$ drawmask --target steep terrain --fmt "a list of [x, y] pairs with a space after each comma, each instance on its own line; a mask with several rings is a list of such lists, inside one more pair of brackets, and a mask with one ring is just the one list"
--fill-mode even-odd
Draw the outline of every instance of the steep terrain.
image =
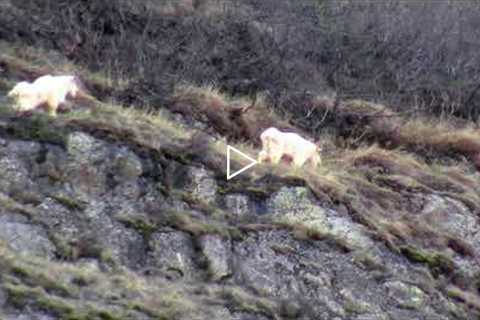
[[[324, 164], [316, 170], [260, 165], [230, 181], [225, 181], [226, 141], [254, 156], [258, 151], [258, 131], [272, 125], [308, 134], [308, 128], [301, 129], [269, 108], [264, 99], [230, 98], [213, 89], [181, 85], [168, 98], [169, 104], [150, 112], [115, 104], [122, 95], [122, 86], [70, 64], [54, 53], [23, 47], [17, 48], [1, 43], [0, 70], [0, 319], [231, 319], [239, 320], [294, 319], [370, 320], [383, 319], [478, 319], [480, 312], [479, 218], [480, 206], [480, 178], [475, 168], [480, 132], [467, 124], [402, 119], [385, 107], [361, 101], [336, 101], [314, 98], [315, 112], [337, 112], [341, 121], [325, 123], [338, 128], [338, 136], [322, 136]], [[72, 111], [53, 119], [43, 114], [20, 118], [10, 111], [4, 94], [18, 80], [31, 80], [42, 73], [73, 71], [81, 75], [98, 102], [74, 105]], [[237, 111], [250, 106], [249, 112], [239, 115]], [[52, 69], [51, 60], [62, 69]]]

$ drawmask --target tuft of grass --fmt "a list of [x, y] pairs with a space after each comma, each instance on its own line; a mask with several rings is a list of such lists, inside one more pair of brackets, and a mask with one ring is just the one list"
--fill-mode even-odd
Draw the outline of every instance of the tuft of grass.
[[15, 284], [9, 283], [4, 286], [9, 296], [9, 298], [12, 304], [18, 307], [23, 307], [25, 302], [29, 300], [34, 300], [40, 308], [44, 309], [57, 315], [67, 317], [72, 316], [75, 311], [74, 306], [66, 302], [62, 299], [58, 299], [49, 295], [40, 287], [36, 287], [36, 288], [21, 284]]
[[226, 137], [232, 142], [243, 142], [248, 141], [257, 145], [259, 144], [259, 137], [262, 131], [269, 127], [275, 127], [297, 131], [299, 130], [280, 117], [273, 109], [269, 107], [264, 97], [260, 95], [252, 98], [245, 97], [235, 98], [229, 96], [221, 92], [213, 86], [196, 87], [192, 85], [184, 84], [176, 87], [172, 95], [171, 102], [166, 106], [172, 111], [181, 113], [207, 125], [221, 135]]
[[278, 308], [275, 302], [262, 297], [256, 296], [251, 295], [253, 294], [247, 293], [243, 288], [229, 286], [224, 288], [219, 294], [233, 305], [235, 310], [240, 311], [252, 313], [262, 314], [270, 317], [274, 317]]
[[29, 218], [31, 218], [35, 216], [35, 209], [32, 208], [28, 206], [26, 206], [16, 201], [7, 195], [0, 192], [0, 205], [1, 205], [3, 209], [14, 212], [19, 213]]
[[21, 70], [28, 68], [41, 68], [49, 71], [49, 73], [68, 73], [73, 71], [77, 68], [63, 56], [56, 51], [47, 49], [40, 47], [29, 46], [22, 44], [17, 44], [17, 45], [4, 41], [0, 41], [0, 50], [2, 54], [0, 58], [22, 66]]
[[80, 70], [83, 77], [91, 86], [96, 87], [107, 89], [107, 88], [112, 89], [114, 88], [119, 91], [127, 89], [132, 83], [133, 79], [129, 79], [125, 77], [114, 77], [108, 70], [104, 70], [93, 72], [86, 70]]
[[462, 156], [471, 157], [480, 153], [480, 131], [472, 124], [466, 123], [459, 125], [446, 119], [440, 120], [429, 117], [418, 116], [414, 119], [405, 119], [401, 117], [390, 117], [386, 114], [387, 118], [371, 119], [369, 128], [366, 131], [364, 137], [372, 141], [378, 141], [386, 146], [393, 147], [401, 147], [409, 149], [423, 155], [430, 156], [439, 156], [454, 157]]
[[66, 297], [72, 297], [76, 295], [74, 290], [65, 283], [58, 281], [56, 275], [51, 273], [47, 271], [39, 270], [37, 265], [32, 265], [17, 263], [13, 262], [9, 270], [11, 274], [22, 279], [22, 282], [30, 286], [35, 287], [41, 287], [47, 292], [52, 293]]
[[45, 142], [62, 146], [66, 146], [67, 136], [67, 130], [57, 123], [51, 121], [51, 118], [45, 114], [36, 113], [28, 118], [16, 118], [13, 112], [7, 110], [3, 110], [0, 115], [1, 119], [4, 120], [8, 119], [8, 121], [0, 121], [0, 131], [8, 135], [18, 139], [39, 141], [40, 142]]
[[81, 211], [85, 209], [85, 204], [78, 200], [69, 196], [61, 194], [49, 194], [49, 198], [50, 197], [58, 202], [67, 208], [71, 210], [77, 211]]
[[431, 151], [447, 155], [451, 155], [456, 152], [465, 155], [477, 154], [480, 150], [480, 143], [477, 141], [480, 136], [480, 132], [472, 126], [468, 126], [458, 128], [447, 121], [434, 121], [430, 119], [417, 119], [407, 121], [399, 130], [397, 138], [401, 144], [415, 146], [430, 149]]
[[400, 247], [400, 252], [410, 260], [414, 262], [423, 263], [429, 267], [433, 274], [452, 274], [456, 269], [455, 264], [452, 259], [441, 253], [423, 250], [419, 248], [412, 246], [407, 245]]
[[469, 307], [472, 308], [478, 313], [480, 312], [480, 299], [478, 295], [474, 293], [468, 291], [462, 290], [462, 289], [452, 285], [450, 285], [445, 289], [446, 293], [447, 296], [453, 299], [461, 302], [465, 304]]
[[96, 118], [98, 122], [102, 120], [111, 124], [125, 125], [127, 127], [133, 127], [137, 129], [139, 133], [144, 133], [150, 130], [159, 131], [163, 131], [163, 134], [168, 134], [171, 138], [180, 139], [186, 139], [192, 136], [189, 129], [183, 127], [171, 119], [171, 115], [165, 110], [144, 109], [140, 110], [133, 107], [129, 107], [125, 108], [114, 105], [103, 104], [100, 108], [97, 108], [92, 116]]
[[208, 216], [219, 219], [225, 218], [229, 217], [227, 213], [213, 204], [211, 204], [198, 197], [191, 194], [191, 193], [176, 189], [171, 191], [170, 195], [182, 200], [190, 206], [190, 208], [201, 211], [203, 213]]
[[120, 215], [115, 216], [115, 219], [123, 224], [128, 227], [137, 230], [142, 236], [146, 238], [150, 237], [153, 232], [157, 229], [157, 225], [143, 216], [129, 216], [120, 214]]
[[426, 169], [426, 165], [421, 163], [411, 155], [401, 151], [393, 150], [386, 150], [381, 148], [377, 145], [373, 145], [365, 148], [359, 148], [355, 150], [350, 150], [346, 151], [341, 160], [343, 162], [350, 167], [375, 167], [382, 172], [406, 175], [413, 175], [417, 171]]
[[194, 296], [189, 287], [178, 284], [167, 283], [160, 279], [146, 279], [124, 269], [116, 270], [112, 273], [101, 271], [98, 267], [60, 263], [46, 260], [40, 257], [34, 257], [16, 254], [0, 243], [0, 266], [2, 270], [2, 276], [0, 280], [0, 287], [6, 291], [11, 303], [19, 308], [32, 307], [45, 310], [61, 319], [135, 319], [142, 313], [157, 319], [172, 319], [190, 317], [201, 310], [203, 304]]
[[208, 85], [199, 87], [189, 84], [184, 83], [175, 87], [173, 92], [172, 99], [179, 101], [189, 102], [195, 105], [208, 106], [212, 108], [221, 108], [226, 106], [231, 100], [228, 95], [222, 93], [218, 87], [214, 85]]
[[348, 113], [359, 114], [367, 115], [372, 116], [376, 115], [381, 116], [390, 116], [394, 114], [393, 112], [384, 105], [372, 103], [364, 100], [356, 99], [344, 101], [345, 107]]
[[367, 249], [363, 249], [361, 250], [356, 250], [353, 255], [353, 262], [365, 268], [370, 271], [378, 271], [383, 272], [387, 271], [387, 268], [381, 260], [381, 259], [377, 257], [371, 252]]
[[301, 240], [305, 240], [324, 241], [330, 243], [334, 247], [338, 249], [343, 252], [351, 252], [357, 249], [346, 239], [329, 233], [325, 233], [315, 228], [310, 227], [303, 224], [289, 224], [275, 223], [278, 225], [291, 230], [295, 238]]
[[114, 320], [126, 319], [127, 312], [115, 310], [113, 307], [87, 305], [77, 305], [75, 301], [48, 294], [40, 288], [33, 288], [23, 285], [18, 285], [8, 284], [5, 287], [13, 304], [21, 308], [28, 301], [34, 301], [34, 304], [39, 308], [57, 316], [62, 319], [83, 320], [93, 319]]
[[171, 212], [167, 215], [167, 219], [163, 222], [167, 225], [191, 234], [197, 237], [206, 234], [215, 234], [228, 239], [243, 239], [243, 233], [237, 228], [229, 224], [225, 221], [220, 221], [213, 219], [209, 219], [208, 221], [197, 218], [187, 212]]
[[74, 112], [65, 114], [65, 124], [77, 124], [94, 129], [107, 130], [121, 134], [128, 134], [137, 141], [142, 142], [146, 145], [159, 147], [163, 140], [160, 138], [167, 135], [170, 138], [177, 139], [186, 139], [191, 137], [191, 130], [184, 127], [169, 119], [169, 115], [166, 111], [140, 110], [133, 107], [125, 108], [117, 105], [105, 104], [98, 104], [96, 108], [92, 109], [90, 113], [78, 113]]
[[54, 244], [56, 251], [56, 255], [62, 260], [73, 261], [77, 259], [78, 259], [78, 251], [75, 247], [62, 237], [59, 236], [53, 232], [49, 232], [49, 240]]
[[172, 157], [189, 162], [188, 155], [182, 156], [182, 150], [188, 153], [188, 140], [192, 135], [192, 131], [182, 127], [168, 118], [167, 112], [154, 112], [142, 111], [131, 108], [126, 109], [118, 106], [99, 104], [96, 108], [87, 111], [66, 113], [53, 119], [43, 114], [35, 114], [27, 118], [18, 118], [11, 112], [3, 109], [0, 115], [0, 132], [15, 138], [51, 143], [66, 147], [69, 135], [72, 131], [81, 130], [101, 138], [114, 140], [129, 144], [134, 148], [142, 150], [148, 150], [154, 153], [167, 153]]
[[395, 113], [386, 106], [379, 105], [360, 100], [340, 101], [335, 105], [331, 99], [324, 99], [317, 97], [311, 102], [317, 111], [327, 112], [324, 126], [333, 126], [340, 134], [348, 145], [357, 146], [363, 142], [372, 143], [377, 143], [389, 149], [396, 148], [405, 148], [429, 159], [442, 157], [458, 159], [460, 157], [467, 157], [474, 161], [480, 152], [480, 131], [475, 123], [460, 120], [452, 117], [442, 119], [416, 114], [412, 118], [410, 114]]

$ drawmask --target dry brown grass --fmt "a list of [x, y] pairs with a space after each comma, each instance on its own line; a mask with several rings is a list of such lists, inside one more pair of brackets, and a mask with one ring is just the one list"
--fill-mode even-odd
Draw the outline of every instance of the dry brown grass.
[[110, 71], [106, 69], [95, 72], [74, 65], [63, 56], [57, 52], [23, 45], [19, 46], [0, 41], [0, 69], [4, 73], [1, 75], [10, 80], [6, 81], [2, 79], [0, 85], [0, 90], [8, 91], [17, 81], [32, 81], [41, 76], [48, 74], [58, 75], [59, 74], [74, 74], [81, 78], [87, 89], [98, 99], [103, 100], [106, 96], [110, 97], [116, 93], [120, 95], [119, 93], [127, 90], [131, 83], [132, 79], [114, 77], [110, 75]]
[[200, 87], [189, 85], [181, 85], [176, 88], [168, 105], [169, 109], [207, 124], [217, 133], [227, 138], [232, 141], [241, 142], [250, 142], [257, 146], [259, 145], [259, 136], [262, 131], [272, 126], [282, 129], [286, 129], [299, 132], [299, 130], [280, 118], [274, 111], [269, 108], [263, 98], [259, 97], [255, 100], [248, 98], [232, 98], [212, 86]]
[[[480, 212], [480, 181], [463, 162], [450, 166], [430, 160], [432, 156], [456, 158], [460, 155], [475, 160], [480, 151], [480, 131], [470, 125], [423, 119], [409, 120], [395, 114], [383, 106], [356, 100], [341, 102], [336, 108], [330, 99], [318, 99], [314, 102], [319, 109], [326, 108], [331, 112], [335, 109], [339, 131], [355, 148], [349, 149], [335, 148], [334, 137], [322, 139], [332, 149], [325, 155], [322, 165], [315, 169], [304, 168], [296, 169], [283, 165], [275, 166], [259, 165], [243, 174], [236, 181], [224, 182], [226, 143], [238, 142], [234, 146], [255, 158], [258, 151], [258, 137], [260, 132], [270, 126], [301, 132], [271, 110], [261, 97], [246, 113], [240, 112], [252, 105], [253, 101], [247, 98], [232, 98], [213, 87], [198, 87], [186, 85], [176, 88], [167, 110], [160, 112], [146, 111], [99, 103], [95, 109], [61, 115], [53, 121], [45, 118], [5, 122], [5, 132], [20, 129], [30, 131], [21, 138], [48, 139], [71, 129], [80, 129], [103, 138], [113, 139], [152, 152], [153, 156], [164, 155], [184, 163], [200, 162], [216, 173], [220, 187], [229, 192], [242, 192], [266, 197], [285, 185], [308, 186], [324, 206], [344, 206], [353, 220], [366, 226], [376, 240], [382, 241], [395, 252], [402, 253], [414, 261], [425, 263], [446, 273], [451, 273], [455, 266], [449, 259], [452, 252], [465, 257], [474, 257], [477, 253], [457, 235], [449, 235], [436, 230], [425, 221], [415, 218], [416, 208], [409, 198], [418, 193], [447, 195], [464, 203], [475, 212]], [[219, 219], [218, 223], [205, 223], [183, 214], [171, 214], [168, 224], [193, 234], [216, 233], [232, 238], [239, 230], [229, 227], [228, 218]], [[31, 57], [15, 57], [7, 52], [0, 56], [0, 66], [7, 69], [9, 77], [26, 78], [50, 72], [46, 62], [32, 63], [22, 59], [35, 59], [35, 53], [30, 53]], [[174, 121], [170, 111], [178, 112], [210, 126], [212, 134], [224, 138], [215, 142], [210, 138], [197, 137], [197, 132]], [[297, 236], [324, 241], [324, 235], [299, 228], [292, 228]], [[472, 306], [475, 302], [471, 297], [461, 292], [451, 291]], [[246, 160], [234, 155], [233, 160], [238, 167], [248, 164]], [[100, 86], [110, 86], [108, 80]], [[8, 202], [11, 207], [17, 204]]]
[[325, 128], [332, 127], [337, 134], [337, 145], [341, 141], [356, 147], [363, 143], [377, 143], [381, 146], [389, 149], [404, 148], [428, 159], [443, 158], [452, 158], [457, 160], [463, 156], [469, 159], [480, 169], [480, 132], [478, 124], [455, 118], [442, 119], [410, 113], [406, 114], [392, 112], [388, 107], [360, 100], [338, 101], [337, 104], [331, 99], [317, 97], [305, 103], [318, 114], [316, 116], [325, 115], [322, 126]]
[[[165, 282], [158, 279], [148, 280], [124, 269], [117, 270], [113, 273], [104, 272], [92, 265], [77, 265], [48, 261], [39, 257], [17, 255], [8, 248], [4, 243], [0, 242], [0, 266], [4, 275], [0, 282], [8, 294], [11, 302], [22, 306], [26, 304], [46, 309], [60, 318], [79, 319], [126, 319], [131, 311], [136, 310], [150, 315], [155, 318], [162, 319], [171, 319], [183, 316], [190, 317], [201, 305], [195, 296], [191, 294], [189, 287]], [[84, 291], [89, 291], [96, 299], [79, 299], [85, 296]]]
[[[448, 234], [437, 229], [417, 215], [416, 211], [421, 209], [409, 201], [414, 194], [443, 194], [463, 202], [475, 212], [480, 211], [480, 195], [475, 191], [480, 185], [464, 167], [456, 166], [451, 168], [427, 165], [422, 159], [404, 151], [383, 149], [378, 146], [369, 146], [361, 148], [348, 150], [340, 150], [334, 155], [336, 162], [325, 161], [330, 166], [326, 172], [322, 170], [296, 172], [304, 180], [317, 197], [325, 204], [329, 203], [334, 206], [340, 204], [346, 206], [352, 219], [368, 227], [376, 239], [382, 241], [394, 251], [399, 252], [402, 246], [411, 245], [424, 250], [436, 252], [447, 257], [454, 253], [474, 260], [477, 254], [471, 246], [456, 235]], [[431, 265], [442, 264], [436, 260]]]
[[480, 130], [476, 129], [472, 124], [460, 127], [447, 121], [434, 121], [431, 119], [418, 119], [405, 122], [398, 130], [395, 139], [400, 143], [407, 146], [414, 146], [429, 149], [433, 152], [443, 155], [455, 155], [455, 153], [466, 156], [470, 156], [475, 155], [480, 152]]

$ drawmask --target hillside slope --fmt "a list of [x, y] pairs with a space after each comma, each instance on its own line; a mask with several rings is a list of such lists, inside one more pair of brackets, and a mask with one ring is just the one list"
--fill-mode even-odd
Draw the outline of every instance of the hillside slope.
[[[342, 133], [344, 144], [324, 135], [324, 164], [315, 171], [259, 166], [230, 181], [225, 181], [225, 140], [252, 155], [258, 152], [257, 130], [270, 124], [308, 134], [268, 108], [265, 101], [256, 101], [252, 111], [239, 118], [231, 117], [233, 109], [253, 103], [247, 99], [232, 99], [210, 88], [178, 87], [161, 111], [149, 112], [116, 105], [108, 100], [122, 95], [120, 87], [64, 61], [59, 71], [46, 62], [54, 52], [38, 52], [31, 48], [14, 49], [2, 44], [0, 84], [0, 249], [0, 319], [316, 319], [477, 319], [480, 313], [478, 248], [479, 244], [480, 179], [471, 161], [479, 133], [473, 128], [405, 120], [400, 128], [390, 116], [370, 121], [372, 113], [392, 116], [388, 109], [360, 101], [342, 101], [337, 109], [348, 120], [353, 115], [366, 121], [361, 137], [347, 130]], [[77, 106], [55, 119], [37, 113], [30, 117], [17, 117], [10, 110], [4, 94], [16, 82], [47, 73], [72, 71], [82, 74], [89, 89], [100, 99], [95, 105]], [[334, 101], [317, 99], [318, 109], [333, 107]]]

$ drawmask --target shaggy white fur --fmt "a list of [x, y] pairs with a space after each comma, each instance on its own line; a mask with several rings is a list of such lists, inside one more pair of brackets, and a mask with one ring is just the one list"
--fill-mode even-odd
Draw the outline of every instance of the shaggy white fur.
[[262, 150], [259, 154], [259, 162], [270, 162], [277, 165], [284, 156], [291, 158], [293, 163], [296, 167], [300, 167], [309, 162], [312, 167], [315, 167], [322, 162], [319, 153], [319, 149], [317, 145], [307, 140], [295, 133], [282, 132], [277, 129], [272, 127], [267, 129], [261, 134], [260, 138], [262, 142]]
[[26, 82], [24, 81], [17, 84], [8, 94], [9, 97], [15, 100], [14, 109], [20, 112], [26, 112], [31, 111], [41, 106], [46, 105], [49, 115], [55, 116], [60, 105], [65, 104], [67, 98], [75, 98], [81, 90], [81, 85], [77, 77], [68, 75], [58, 76], [46, 75], [36, 79], [33, 83]]

